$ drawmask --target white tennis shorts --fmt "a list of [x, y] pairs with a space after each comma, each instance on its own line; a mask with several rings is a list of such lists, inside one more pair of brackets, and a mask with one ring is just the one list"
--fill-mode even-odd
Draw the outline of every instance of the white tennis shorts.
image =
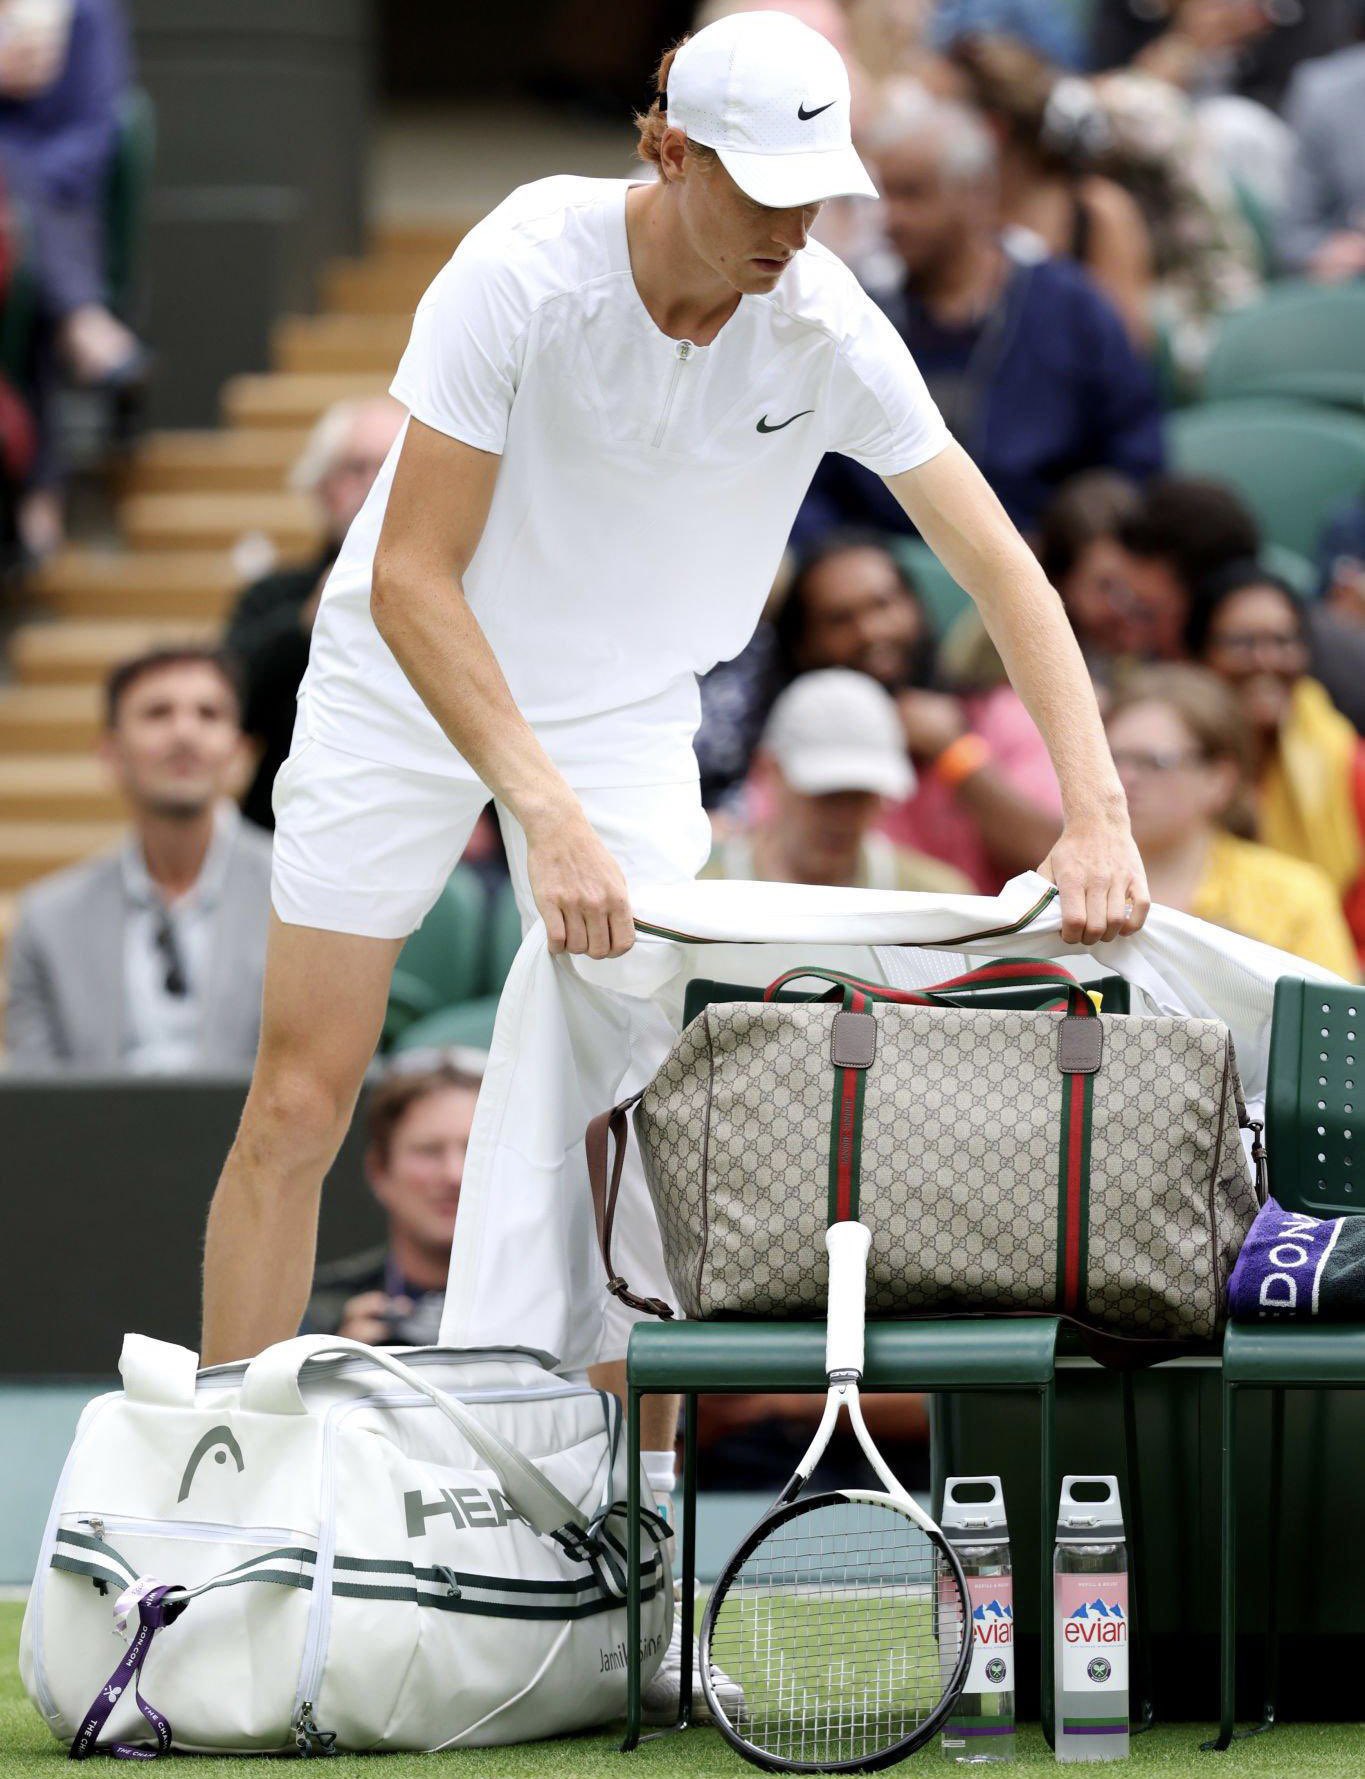
[[[524, 1151], [525, 1122], [563, 1121], [544, 1137], [550, 1154], [576, 1177], [556, 1180], [548, 1202], [562, 1211], [565, 1195], [588, 1196], [582, 1146], [586, 1120], [650, 1077], [666, 1052], [673, 1034], [658, 1006], [623, 1001], [610, 1013], [579, 1006], [584, 990], [554, 973], [565, 1004], [556, 1009], [528, 997], [525, 972], [514, 970], [499, 1005], [497, 1033], [513, 1033], [509, 1078], [486, 1082], [479, 1102], [456, 1233], [446, 1318], [459, 1332], [441, 1335], [466, 1345], [547, 1344], [537, 1331], [547, 1315], [554, 1326], [553, 1349], [577, 1365], [623, 1355], [634, 1313], [605, 1295], [605, 1273], [594, 1251], [572, 1264], [535, 1195], [543, 1181]], [[272, 904], [285, 923], [374, 937], [401, 938], [415, 929], [440, 894], [490, 796], [482, 784], [370, 762], [302, 734], [276, 780]], [[711, 835], [695, 775], [651, 784], [576, 789], [585, 813], [631, 885], [692, 879], [708, 857]], [[635, 1291], [670, 1298], [659, 1232], [634, 1144], [624, 1174], [613, 1237], [614, 1260]], [[537, 918], [527, 879], [525, 835], [514, 817], [497, 807], [524, 932]], [[548, 1087], [546, 1070], [561, 1078]]]
[[[271, 902], [283, 922], [366, 936], [401, 939], [415, 930], [436, 900], [465, 849], [479, 815], [491, 799], [483, 783], [405, 769], [352, 755], [316, 738], [300, 734], [274, 785], [275, 830]], [[658, 783], [577, 789], [576, 794], [594, 828], [630, 881], [657, 883], [694, 877], [709, 854], [711, 835], [695, 776]], [[495, 800], [524, 931], [537, 917], [526, 874], [526, 842], [520, 824]]]

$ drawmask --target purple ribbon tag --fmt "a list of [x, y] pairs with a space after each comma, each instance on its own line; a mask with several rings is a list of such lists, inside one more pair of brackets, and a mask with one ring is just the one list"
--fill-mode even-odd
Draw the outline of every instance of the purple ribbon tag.
[[[140, 1583], [122, 1595], [116, 1607], [116, 1622], [122, 1632], [126, 1627], [135, 1600], [139, 1625], [124, 1656], [90, 1708], [69, 1750], [71, 1760], [82, 1760], [97, 1752], [121, 1758], [147, 1760], [170, 1751], [172, 1740], [171, 1725], [141, 1694], [138, 1686], [140, 1674], [156, 1632], [174, 1621], [189, 1603], [182, 1590], [156, 1582], [139, 1594]], [[157, 1745], [155, 1750], [120, 1742], [98, 1746], [98, 1736], [129, 1684], [133, 1684], [136, 1704], [153, 1731]]]

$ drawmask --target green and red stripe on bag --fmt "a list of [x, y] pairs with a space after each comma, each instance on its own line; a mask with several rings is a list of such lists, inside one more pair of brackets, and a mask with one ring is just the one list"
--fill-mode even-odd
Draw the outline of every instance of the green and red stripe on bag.
[[[589, 1173], [610, 1291], [632, 1307], [671, 1314], [659, 1300], [635, 1298], [610, 1265], [610, 1237], [631, 1107], [675, 1301], [687, 1318], [819, 1316], [826, 1303], [825, 1225], [856, 1216], [873, 1231], [867, 1305], [871, 1314], [1060, 1313], [1101, 1334], [1161, 1342], [1204, 1342], [1224, 1323], [1227, 1279], [1259, 1203], [1239, 1134], [1248, 1123], [1230, 1035], [1215, 1019], [1103, 1015], [1071, 974], [1055, 962], [1002, 960], [915, 994], [819, 969], [787, 971], [756, 1000], [710, 1004], [687, 1025], [644, 1092], [592, 1121], [587, 1138]], [[779, 989], [808, 976], [829, 982], [829, 994], [808, 1001], [774, 1000]], [[1057, 989], [1041, 1009], [983, 1004], [1007, 991]]]

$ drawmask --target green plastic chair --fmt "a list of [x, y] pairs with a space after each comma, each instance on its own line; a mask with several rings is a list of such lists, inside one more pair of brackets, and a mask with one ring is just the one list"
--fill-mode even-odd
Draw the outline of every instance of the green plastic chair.
[[942, 638], [971, 603], [969, 596], [957, 583], [928, 546], [917, 538], [890, 537], [888, 541], [890, 549], [914, 584], [936, 636]]
[[482, 988], [487, 902], [486, 893], [476, 872], [458, 865], [432, 908], [400, 952], [393, 976], [382, 1038], [386, 1047], [394, 1045], [418, 1020], [478, 997]]
[[1222, 322], [1205, 371], [1205, 395], [1210, 401], [1251, 397], [1289, 397], [1365, 411], [1365, 290], [1354, 284], [1330, 287], [1289, 281], [1270, 288], [1257, 303], [1229, 312]]
[[485, 995], [440, 1009], [408, 1025], [397, 1037], [392, 1046], [394, 1053], [428, 1049], [439, 1050], [463, 1048], [487, 1052], [491, 1048], [493, 1032], [500, 996]]
[[[1365, 986], [1316, 984], [1285, 977], [1277, 983], [1273, 1013], [1266, 1131], [1271, 1190], [1282, 1208], [1328, 1218], [1365, 1210]], [[1239, 1474], [1238, 1397], [1245, 1388], [1271, 1391], [1269, 1546], [1265, 1568], [1268, 1580], [1267, 1659], [1262, 1717], [1250, 1734], [1270, 1729], [1275, 1721], [1278, 1668], [1278, 1598], [1285, 1389], [1365, 1389], [1365, 1325], [1228, 1324], [1222, 1358], [1221, 1724], [1211, 1748], [1226, 1749], [1235, 1736], [1236, 1596], [1236, 1482]]]
[[[640, 1742], [640, 1530], [639, 1526], [640, 1404], [645, 1394], [681, 1394], [685, 1405], [681, 1601], [682, 1681], [676, 1730], [687, 1727], [690, 1717], [695, 1592], [697, 1395], [778, 1391], [825, 1393], [825, 1322], [716, 1322], [638, 1323], [632, 1330], [628, 1349], [627, 1646], [628, 1658], [627, 1723], [623, 1752]], [[1045, 1612], [1052, 1595], [1051, 1568], [1057, 1479], [1054, 1448], [1056, 1318], [991, 1321], [937, 1320], [870, 1323], [867, 1328], [863, 1391], [1021, 1390], [1037, 1397], [1040, 1426], [1041, 1569], [1038, 1580]], [[1051, 1722], [1051, 1637], [1042, 1636], [1044, 1721]], [[944, 1472], [937, 1468], [935, 1496], [941, 1495]]]
[[1365, 487], [1365, 419], [1306, 403], [1246, 400], [1211, 404], [1184, 410], [1168, 420], [1168, 443], [1175, 468], [1225, 482], [1241, 493], [1255, 513], [1269, 541], [1313, 559], [1323, 525], [1333, 508]]

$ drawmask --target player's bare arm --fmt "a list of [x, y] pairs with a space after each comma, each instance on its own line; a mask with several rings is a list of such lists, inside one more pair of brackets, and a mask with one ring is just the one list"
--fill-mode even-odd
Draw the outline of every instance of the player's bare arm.
[[1093, 943], [1136, 931], [1144, 923], [1150, 905], [1145, 873], [1130, 831], [1126, 800], [1111, 759], [1091, 682], [1057, 594], [975, 465], [959, 445], [953, 444], [921, 466], [888, 479], [888, 485], [927, 543], [977, 605], [1010, 677], [1048, 746], [1063, 794], [1064, 830], [1039, 870], [1056, 882], [1061, 897], [1062, 936], [1069, 943]]
[[517, 706], [496, 658], [463, 595], [462, 578], [483, 533], [501, 458], [458, 441], [412, 418], [399, 460], [374, 561], [370, 609], [377, 629], [452, 744], [527, 833], [529, 882], [553, 952], [585, 953], [595, 958], [622, 955], [633, 943], [634, 933], [625, 878]]

